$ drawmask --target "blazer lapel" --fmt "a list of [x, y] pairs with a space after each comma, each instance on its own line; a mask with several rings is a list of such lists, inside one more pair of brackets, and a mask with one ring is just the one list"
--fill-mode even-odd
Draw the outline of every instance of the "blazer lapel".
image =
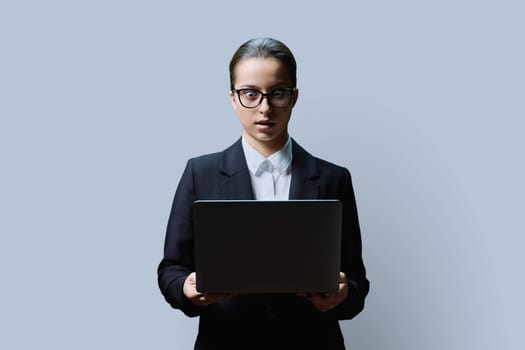
[[292, 177], [290, 187], [289, 199], [318, 199], [320, 196], [320, 189], [318, 181], [320, 176], [318, 167], [315, 158], [311, 155], [292, 139], [292, 152], [293, 156], [292, 163]]
[[[222, 197], [229, 199], [246, 199], [251, 200], [255, 199], [252, 187], [250, 176], [242, 146], [242, 141], [240, 139], [223, 152], [220, 162], [220, 170], [223, 178], [221, 183], [222, 189]], [[292, 177], [290, 187], [289, 199], [318, 199], [320, 196], [320, 188], [318, 182], [320, 174], [315, 158], [311, 155], [292, 139]]]
[[223, 197], [226, 199], [244, 199], [253, 200], [254, 196], [250, 176], [242, 146], [241, 138], [240, 139], [223, 152], [221, 158], [219, 167], [223, 178], [221, 184]]

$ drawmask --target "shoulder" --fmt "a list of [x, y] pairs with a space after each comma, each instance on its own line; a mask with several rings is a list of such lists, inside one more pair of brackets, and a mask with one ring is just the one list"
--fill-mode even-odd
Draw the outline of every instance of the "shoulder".
[[317, 157], [314, 156], [320, 168], [325, 169], [326, 169], [338, 172], [343, 172], [348, 171], [348, 167], [338, 164], [334, 163], [330, 161]]
[[221, 158], [223, 151], [218, 151], [220, 152], [216, 152], [194, 156], [187, 161], [193, 164], [204, 164], [213, 163], [217, 162]]
[[294, 161], [296, 158], [299, 164], [312, 170], [315, 168], [316, 172], [319, 172], [320, 175], [327, 174], [342, 176], [344, 177], [349, 176], [349, 171], [347, 167], [318, 157], [307, 151], [294, 140], [293, 141], [293, 151]]
[[336, 183], [343, 184], [347, 183], [351, 181], [351, 175], [349, 170], [347, 167], [316, 157], [315, 158], [317, 162], [319, 170], [320, 178], [327, 181]]
[[231, 164], [237, 164], [244, 159], [244, 157], [241, 142], [239, 138], [236, 142], [221, 151], [205, 154], [193, 157], [188, 160], [188, 164], [195, 168], [201, 169], [206, 168], [228, 168], [232, 166]]

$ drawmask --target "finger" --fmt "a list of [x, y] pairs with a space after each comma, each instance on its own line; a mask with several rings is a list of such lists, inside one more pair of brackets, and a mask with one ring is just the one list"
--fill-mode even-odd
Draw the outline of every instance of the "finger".
[[205, 306], [207, 301], [206, 300], [203, 296], [199, 296], [193, 299], [192, 298], [192, 302], [196, 305], [201, 306]]

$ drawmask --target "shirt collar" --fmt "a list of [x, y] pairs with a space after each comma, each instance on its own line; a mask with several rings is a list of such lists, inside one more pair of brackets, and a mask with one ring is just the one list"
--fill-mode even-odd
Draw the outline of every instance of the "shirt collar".
[[264, 171], [270, 171], [271, 173], [273, 167], [281, 174], [289, 174], [291, 169], [292, 155], [292, 145], [290, 137], [283, 147], [279, 150], [266, 158], [251, 146], [247, 143], [243, 134], [242, 139], [242, 144], [248, 167], [250, 171], [253, 175], [258, 176]]

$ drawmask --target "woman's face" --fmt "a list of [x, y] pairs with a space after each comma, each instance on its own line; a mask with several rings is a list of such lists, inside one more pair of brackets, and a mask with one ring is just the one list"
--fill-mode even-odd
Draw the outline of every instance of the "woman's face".
[[[254, 108], [247, 108], [242, 105], [236, 92], [230, 92], [232, 104], [238, 115], [241, 123], [246, 141], [266, 157], [283, 147], [288, 138], [287, 126], [290, 119], [292, 110], [298, 96], [298, 91], [294, 90], [291, 101], [286, 107], [278, 108], [270, 105], [267, 97], [263, 98], [261, 104]], [[238, 62], [234, 69], [234, 89], [253, 89], [267, 94], [277, 89], [292, 88], [292, 83], [287, 67], [275, 58], [248, 58]]]

